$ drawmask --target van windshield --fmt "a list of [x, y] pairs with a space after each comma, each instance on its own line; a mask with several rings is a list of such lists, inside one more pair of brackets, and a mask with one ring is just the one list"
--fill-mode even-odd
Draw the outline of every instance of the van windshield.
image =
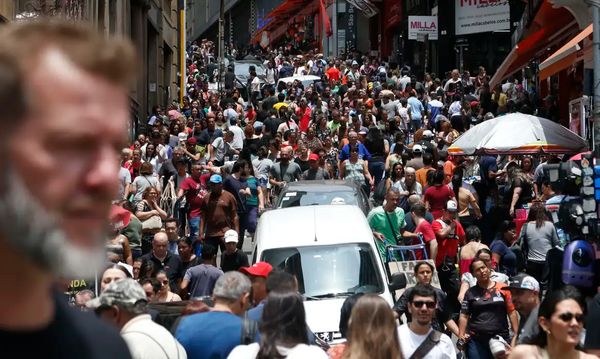
[[298, 281], [299, 291], [309, 300], [349, 296], [355, 293], [383, 293], [383, 284], [381, 276], [377, 268], [376, 261], [373, 251], [368, 244], [349, 243], [340, 245], [279, 248], [266, 250], [262, 254], [262, 260], [291, 274], [295, 275]]

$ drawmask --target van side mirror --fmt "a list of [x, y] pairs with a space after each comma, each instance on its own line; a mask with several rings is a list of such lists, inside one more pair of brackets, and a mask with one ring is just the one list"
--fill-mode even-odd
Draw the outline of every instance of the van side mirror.
[[389, 286], [389, 290], [392, 292], [402, 289], [406, 287], [407, 283], [406, 277], [404, 273], [393, 273], [391, 277], [391, 281], [388, 286]]

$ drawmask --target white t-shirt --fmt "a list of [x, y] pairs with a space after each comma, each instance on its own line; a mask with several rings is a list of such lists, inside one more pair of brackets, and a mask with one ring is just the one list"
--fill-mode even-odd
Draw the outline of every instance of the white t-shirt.
[[[313, 359], [329, 359], [328, 355], [323, 350], [317, 346], [303, 344], [299, 344], [292, 348], [276, 347], [281, 355], [288, 359], [304, 359], [308, 358]], [[234, 348], [227, 358], [230, 359], [255, 359], [260, 348], [258, 343], [254, 343], [249, 345], [240, 345]]]
[[123, 199], [126, 186], [130, 184], [131, 184], [131, 175], [128, 169], [121, 167], [120, 167], [118, 176], [119, 180], [119, 193], [116, 199], [119, 200]]
[[186, 359], [187, 355], [181, 344], [175, 339], [171, 333], [162, 326], [153, 322], [149, 314], [144, 314], [136, 317], [127, 322], [121, 330], [121, 335], [125, 341], [134, 359], [153, 358], [165, 358], [163, 357]]
[[232, 132], [234, 137], [232, 143], [231, 142], [231, 147], [235, 149], [240, 150], [243, 148], [243, 142], [245, 138], [244, 131], [238, 126], [232, 126], [230, 125], [228, 130]]
[[[398, 334], [401, 345], [401, 350], [404, 358], [410, 358], [411, 356], [426, 338], [430, 334], [422, 335], [417, 335], [409, 329], [408, 324], [404, 324], [398, 328]], [[446, 334], [442, 334], [439, 343], [430, 350], [427, 355], [422, 358], [425, 359], [456, 359], [456, 354], [454, 346], [450, 338]]]

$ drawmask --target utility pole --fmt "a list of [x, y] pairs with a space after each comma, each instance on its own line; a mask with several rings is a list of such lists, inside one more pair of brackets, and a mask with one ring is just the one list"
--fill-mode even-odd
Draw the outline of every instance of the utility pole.
[[224, 43], [224, 0], [220, 0], [219, 18], [218, 25], [218, 54], [219, 60], [218, 69], [219, 67], [218, 74], [218, 83], [217, 87], [220, 92], [221, 88], [221, 81], [223, 77], [224, 67], [225, 44]]
[[186, 86], [187, 76], [186, 71], [187, 67], [186, 60], [186, 21], [185, 17], [186, 7], [186, 0], [178, 0], [178, 9], [179, 47], [179, 70], [180, 74], [179, 93], [179, 103], [182, 108], [183, 106], [183, 100], [186, 93]]
[[593, 19], [593, 46], [594, 68], [593, 91], [593, 145], [594, 153], [597, 163], [600, 162], [600, 0], [585, 0], [587, 4], [591, 7]]

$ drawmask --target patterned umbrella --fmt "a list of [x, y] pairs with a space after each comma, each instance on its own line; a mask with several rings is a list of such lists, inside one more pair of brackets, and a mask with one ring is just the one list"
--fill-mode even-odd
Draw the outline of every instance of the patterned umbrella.
[[486, 121], [472, 128], [459, 137], [447, 151], [450, 155], [497, 154], [534, 154], [543, 153], [568, 154], [577, 153], [587, 150], [587, 141], [563, 126], [546, 119], [520, 113], [513, 113]]

